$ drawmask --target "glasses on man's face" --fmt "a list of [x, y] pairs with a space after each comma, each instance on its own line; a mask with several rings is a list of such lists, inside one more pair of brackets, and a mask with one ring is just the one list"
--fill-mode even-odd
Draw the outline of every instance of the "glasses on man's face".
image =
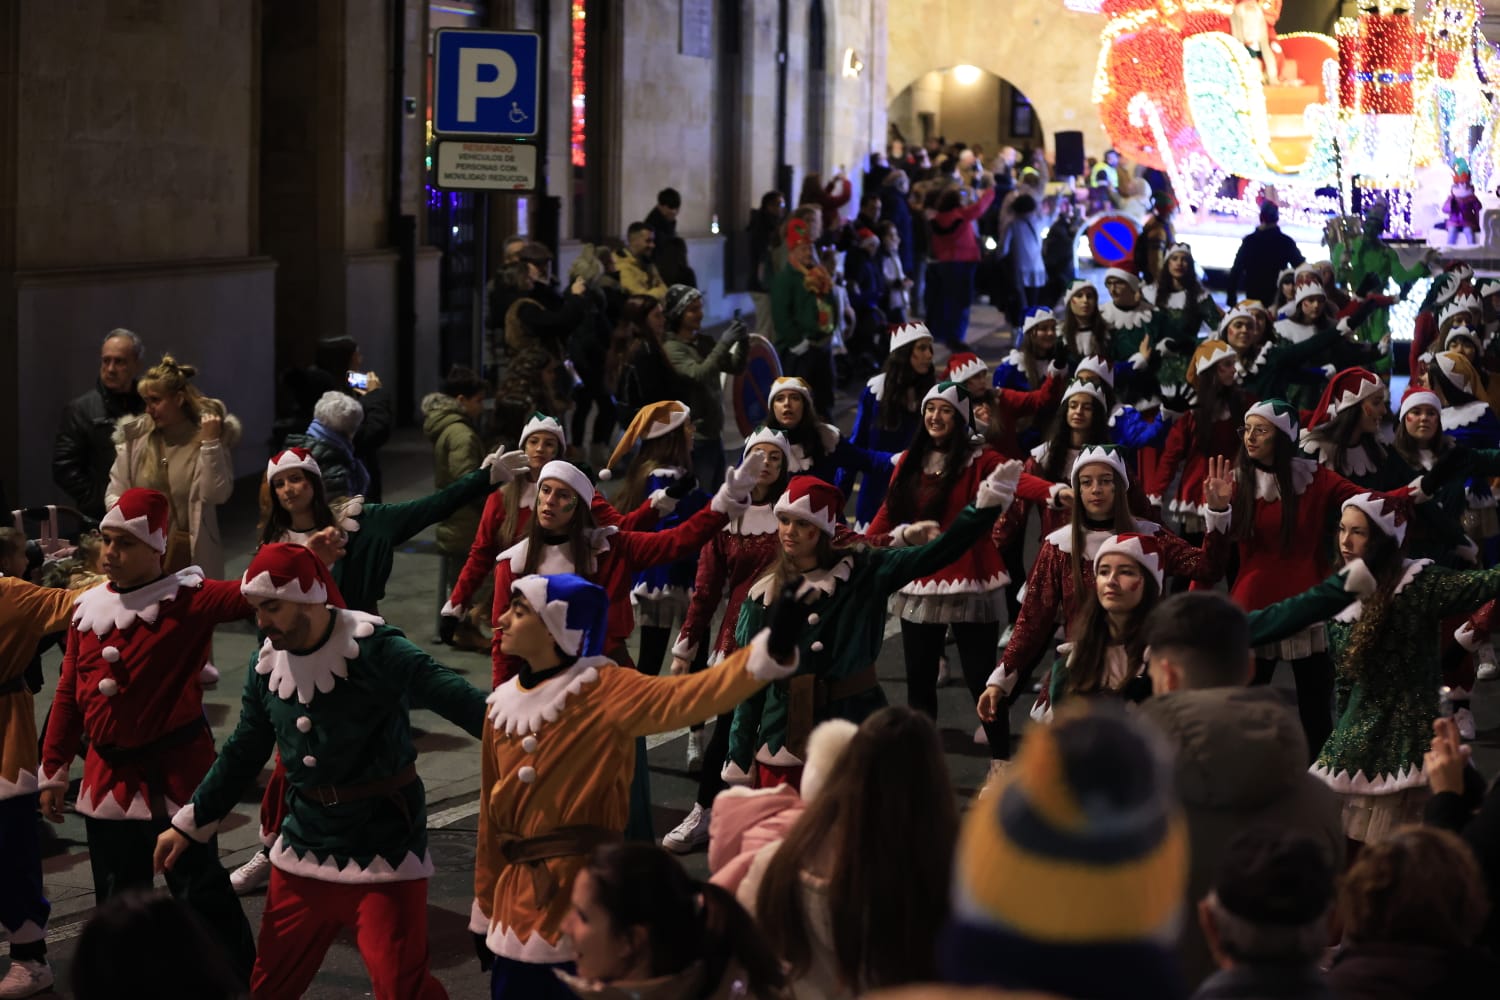
[[1268, 436], [1273, 433], [1273, 428], [1262, 426], [1243, 425], [1238, 428], [1238, 432], [1241, 437], [1247, 440], [1256, 441]]

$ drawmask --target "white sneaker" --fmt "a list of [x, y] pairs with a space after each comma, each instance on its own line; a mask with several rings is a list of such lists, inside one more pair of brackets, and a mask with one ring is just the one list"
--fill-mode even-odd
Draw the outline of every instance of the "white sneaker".
[[1466, 707], [1460, 707], [1453, 714], [1453, 720], [1462, 739], [1468, 741], [1474, 740], [1476, 736], [1475, 721], [1471, 711]]
[[705, 737], [705, 729], [689, 729], [687, 736], [686, 757], [686, 764], [688, 772], [697, 772], [701, 770], [704, 753]]
[[705, 808], [695, 802], [692, 809], [682, 822], [662, 838], [662, 845], [671, 852], [679, 854], [687, 854], [708, 843], [711, 814], [711, 808]]
[[0, 998], [17, 998], [28, 997], [46, 990], [54, 984], [54, 974], [49, 964], [44, 961], [13, 960], [9, 970], [4, 978], [0, 980]]
[[272, 867], [267, 853], [258, 850], [251, 859], [231, 873], [230, 878], [231, 884], [237, 895], [244, 895], [263, 887], [268, 883]]

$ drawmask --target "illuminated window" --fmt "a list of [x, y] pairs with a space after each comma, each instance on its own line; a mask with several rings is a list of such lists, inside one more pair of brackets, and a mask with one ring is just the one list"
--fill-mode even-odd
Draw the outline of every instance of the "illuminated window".
[[586, 167], [586, 103], [585, 66], [587, 53], [585, 0], [571, 0], [571, 61], [570, 84], [570, 151], [571, 164], [575, 167]]

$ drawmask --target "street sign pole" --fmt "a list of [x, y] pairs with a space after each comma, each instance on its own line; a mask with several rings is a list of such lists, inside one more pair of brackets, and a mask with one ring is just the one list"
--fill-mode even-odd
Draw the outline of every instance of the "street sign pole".
[[476, 231], [475, 235], [477, 248], [476, 257], [477, 279], [474, 283], [474, 294], [471, 355], [473, 362], [473, 369], [483, 377], [489, 377], [486, 368], [488, 359], [485, 352], [486, 314], [488, 303], [488, 283], [491, 279], [489, 263], [489, 243], [490, 209], [488, 192], [482, 190], [475, 193]]

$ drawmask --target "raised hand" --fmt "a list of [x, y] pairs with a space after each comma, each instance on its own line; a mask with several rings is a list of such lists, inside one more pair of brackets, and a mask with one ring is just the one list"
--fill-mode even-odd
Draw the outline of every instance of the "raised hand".
[[1464, 789], [1464, 771], [1470, 757], [1471, 749], [1462, 744], [1456, 725], [1451, 718], [1436, 718], [1433, 723], [1434, 735], [1430, 750], [1424, 754], [1424, 770], [1433, 793], [1450, 792], [1461, 794]]
[[1209, 458], [1207, 473], [1202, 485], [1203, 500], [1210, 510], [1218, 512], [1228, 510], [1232, 500], [1234, 488], [1234, 472], [1232, 460], [1223, 456], [1217, 456]]
[[518, 450], [503, 452], [497, 449], [483, 460], [481, 467], [489, 470], [491, 484], [510, 483], [518, 475], [524, 474], [531, 467], [524, 451]]

